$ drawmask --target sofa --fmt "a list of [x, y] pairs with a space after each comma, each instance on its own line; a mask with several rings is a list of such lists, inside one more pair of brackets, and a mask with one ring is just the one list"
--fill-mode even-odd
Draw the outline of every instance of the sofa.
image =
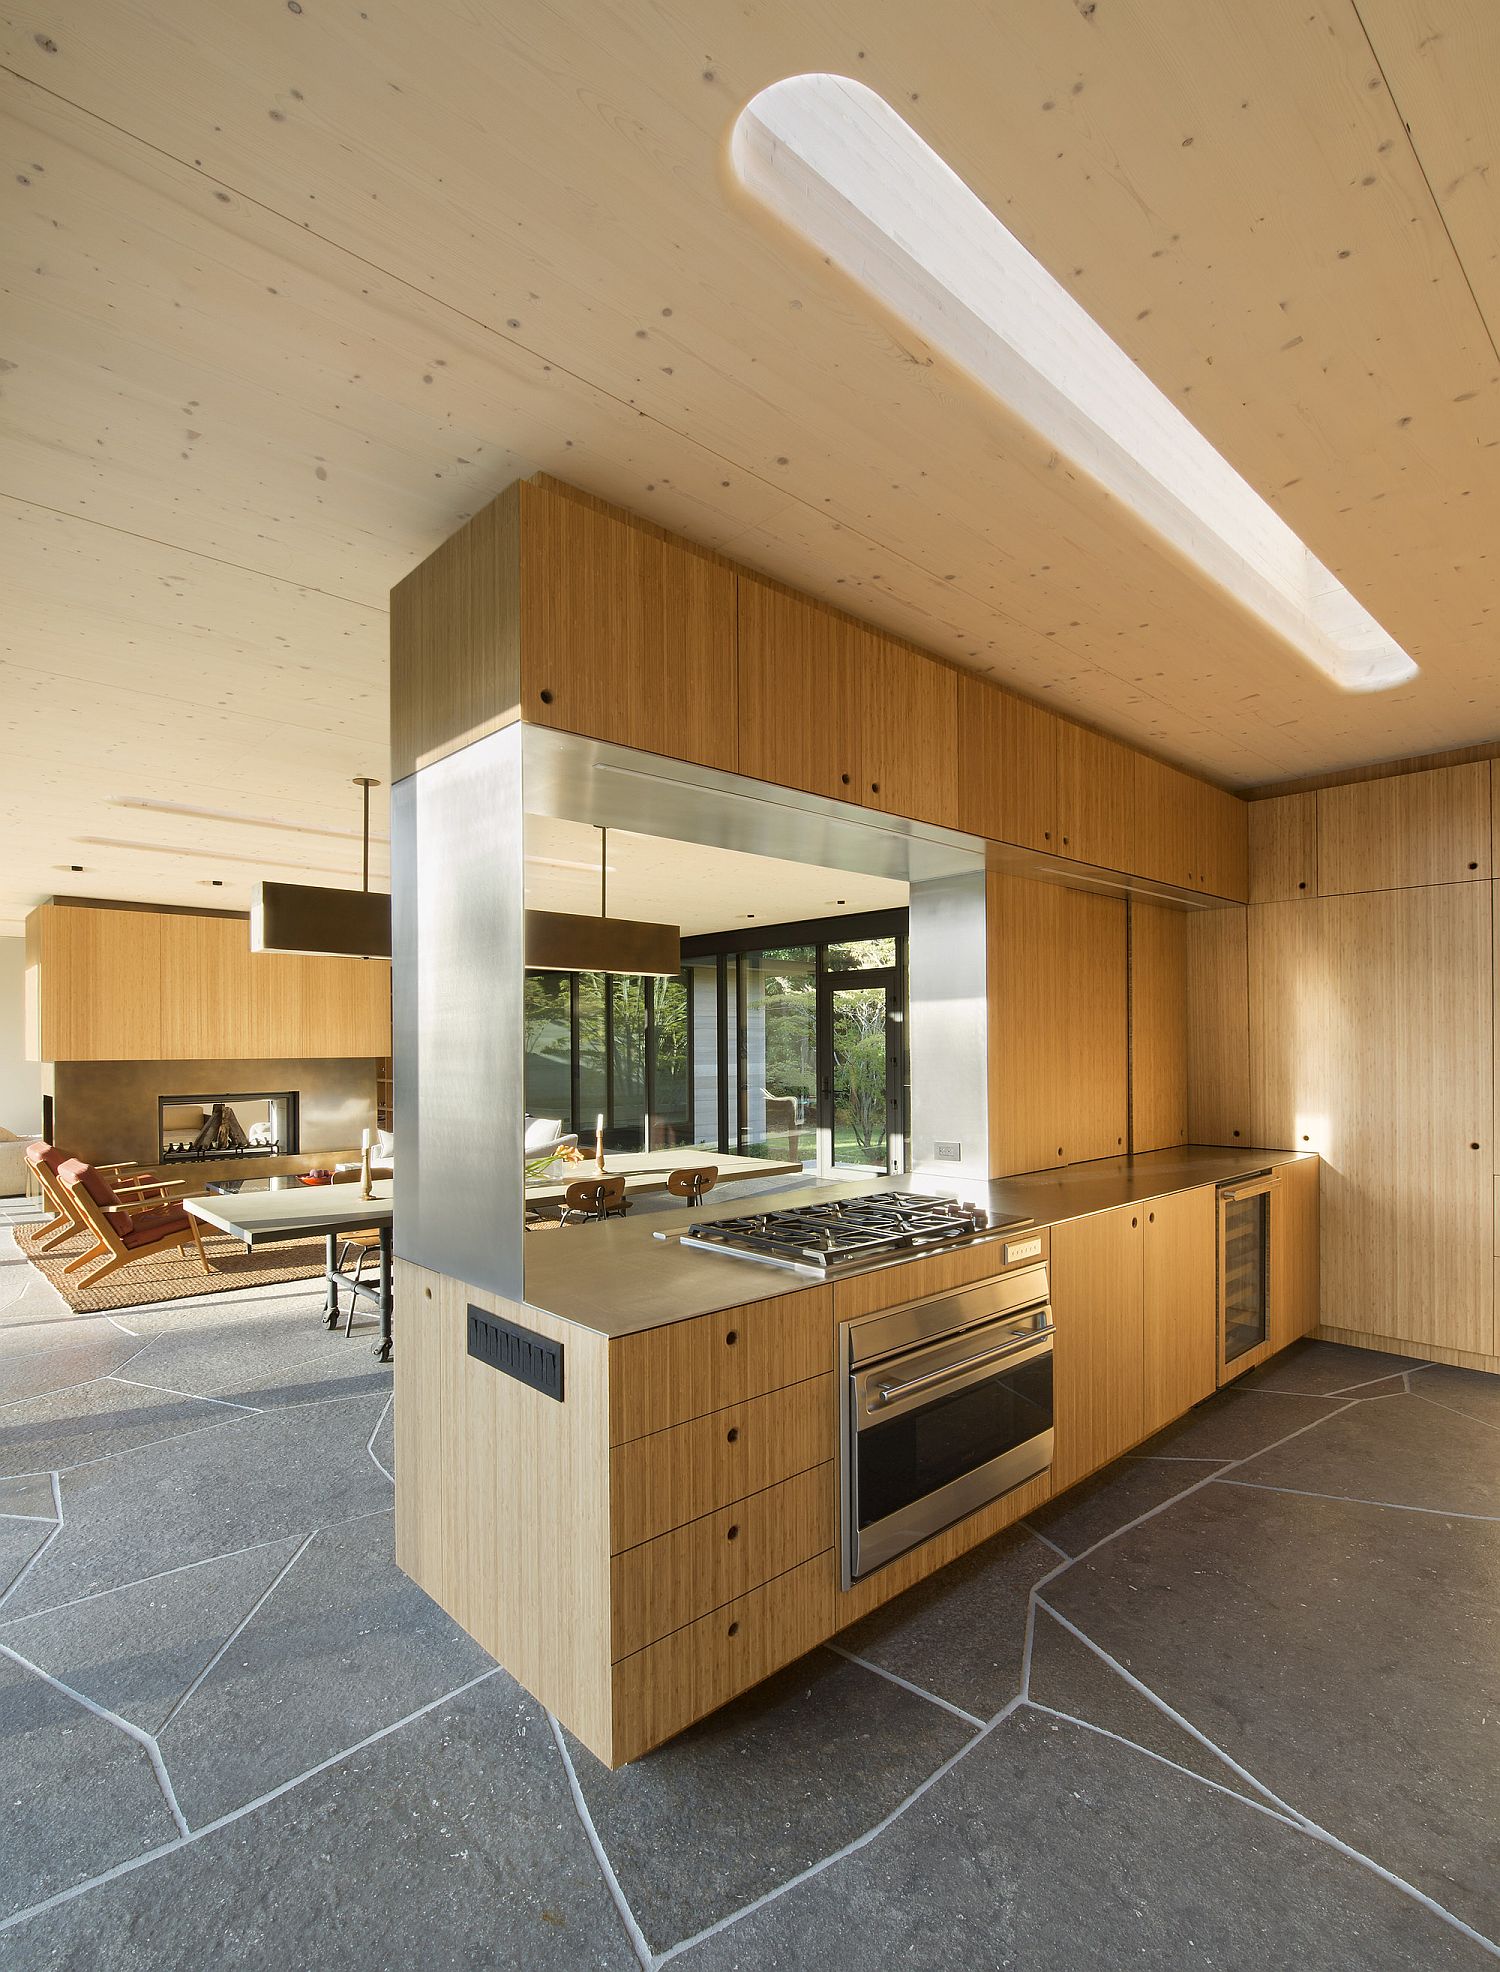
[[0, 1198], [21, 1196], [26, 1192], [28, 1167], [25, 1151], [29, 1140], [0, 1127]]

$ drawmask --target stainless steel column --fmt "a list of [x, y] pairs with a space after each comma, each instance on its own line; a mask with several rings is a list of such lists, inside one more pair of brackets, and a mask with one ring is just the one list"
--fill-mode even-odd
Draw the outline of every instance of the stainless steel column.
[[962, 874], [912, 879], [909, 894], [909, 1045], [911, 1088], [911, 1170], [980, 1180], [989, 1176], [987, 1043], [988, 1033], [985, 877], [982, 867]]
[[395, 1250], [398, 1257], [514, 1300], [523, 1300], [524, 967], [521, 727], [516, 723], [414, 773], [391, 790], [395, 1118]]

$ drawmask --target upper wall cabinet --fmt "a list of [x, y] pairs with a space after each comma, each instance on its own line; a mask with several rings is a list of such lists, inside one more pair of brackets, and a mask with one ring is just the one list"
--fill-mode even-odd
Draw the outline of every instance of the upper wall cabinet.
[[27, 920], [28, 1056], [45, 1061], [382, 1057], [390, 1053], [390, 963], [298, 954], [251, 953], [246, 919], [51, 904], [38, 907]]
[[1126, 747], [981, 679], [958, 678], [960, 827], [982, 836], [1116, 870], [1132, 871], [1134, 854], [1134, 785], [1131, 753]]
[[735, 571], [729, 564], [577, 497], [529, 484], [521, 488], [521, 704], [525, 720], [647, 751], [732, 771], [737, 767]]
[[391, 777], [401, 778], [513, 721], [516, 717], [630, 747], [730, 770], [736, 767], [736, 572], [729, 564], [569, 489], [545, 481], [514, 483], [447, 541], [391, 592]]
[[1321, 896], [1486, 879], [1492, 874], [1490, 762], [1483, 762], [1388, 777], [1321, 790], [1317, 795], [1318, 883]]
[[742, 573], [739, 578], [739, 771], [747, 776], [950, 827], [958, 820], [957, 673], [896, 640], [773, 583]]
[[1135, 780], [1136, 874], [1243, 903], [1248, 893], [1248, 805], [1244, 800], [1139, 752], [1134, 757]]
[[1305, 900], [1319, 895], [1317, 849], [1317, 794], [1299, 793], [1248, 803], [1249, 853], [1249, 903], [1261, 903]]
[[991, 871], [987, 879], [989, 1176], [997, 1177], [1117, 1155], [1126, 1149], [1129, 1097], [1129, 1018], [1127, 998], [1127, 924], [1125, 900]]

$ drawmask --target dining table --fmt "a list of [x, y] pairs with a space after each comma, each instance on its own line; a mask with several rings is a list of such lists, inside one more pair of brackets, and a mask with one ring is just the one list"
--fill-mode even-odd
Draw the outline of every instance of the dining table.
[[[626, 1195], [664, 1192], [670, 1172], [716, 1167], [720, 1184], [746, 1178], [803, 1175], [803, 1163], [693, 1149], [660, 1149], [649, 1151], [605, 1152], [602, 1175], [624, 1177]], [[570, 1184], [600, 1176], [600, 1166], [594, 1157], [587, 1157], [576, 1163], [553, 1162], [535, 1181], [526, 1182], [524, 1190], [527, 1205], [561, 1202]]]
[[[340, 1322], [339, 1290], [348, 1289], [354, 1298], [374, 1302], [379, 1312], [381, 1333], [371, 1349], [382, 1363], [392, 1360], [392, 1180], [376, 1180], [369, 1198], [363, 1197], [357, 1184], [288, 1185], [284, 1188], [212, 1192], [183, 1199], [183, 1209], [199, 1221], [243, 1242], [249, 1250], [259, 1245], [317, 1237], [326, 1240], [326, 1322], [331, 1329]], [[373, 1230], [379, 1234], [379, 1274], [375, 1285], [338, 1271], [338, 1243], [353, 1233]]]

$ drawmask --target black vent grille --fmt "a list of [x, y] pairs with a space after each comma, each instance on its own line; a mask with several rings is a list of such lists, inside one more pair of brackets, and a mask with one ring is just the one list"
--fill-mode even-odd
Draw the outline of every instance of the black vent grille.
[[470, 1305], [468, 1309], [467, 1354], [561, 1403], [564, 1396], [564, 1345]]

